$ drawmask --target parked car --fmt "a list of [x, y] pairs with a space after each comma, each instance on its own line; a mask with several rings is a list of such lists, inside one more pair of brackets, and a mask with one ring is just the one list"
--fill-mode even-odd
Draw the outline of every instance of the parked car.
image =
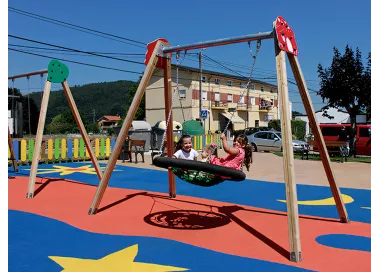
[[[356, 155], [366, 155], [371, 156], [371, 124], [357, 124], [356, 141]], [[345, 128], [348, 134], [351, 128], [351, 124], [320, 124], [321, 131], [325, 141], [339, 141], [339, 133], [342, 127], [346, 127]], [[312, 150], [318, 150], [318, 146], [314, 145]]]
[[[282, 151], [282, 137], [281, 132], [277, 131], [260, 131], [248, 136], [248, 141], [252, 144], [254, 153], [255, 152], [260, 151]], [[308, 144], [306, 142], [297, 140], [292, 140], [293, 147], [293, 151], [296, 152], [303, 152], [304, 150], [309, 148]]]
[[248, 136], [260, 131], [269, 131], [272, 129], [268, 127], [248, 127], [248, 128], [240, 130], [236, 130], [233, 135], [235, 137], [236, 137], [241, 134], [246, 134], [244, 135]]

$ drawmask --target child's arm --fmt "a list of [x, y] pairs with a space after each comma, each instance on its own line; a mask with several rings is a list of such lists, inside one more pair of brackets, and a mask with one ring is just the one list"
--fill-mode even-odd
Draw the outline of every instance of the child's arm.
[[226, 136], [223, 134], [222, 133], [220, 138], [222, 139], [223, 147], [224, 151], [229, 154], [234, 155], [238, 155], [240, 151], [238, 151], [240, 150], [234, 147], [230, 147], [227, 142]]

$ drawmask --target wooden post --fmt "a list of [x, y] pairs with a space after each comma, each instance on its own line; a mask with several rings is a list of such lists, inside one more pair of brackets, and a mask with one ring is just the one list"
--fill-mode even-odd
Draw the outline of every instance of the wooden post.
[[72, 112], [75, 120], [77, 124], [90, 156], [92, 163], [93, 163], [98, 176], [99, 180], [101, 180], [103, 175], [99, 164], [93, 151], [90, 140], [88, 136], [82, 120], [80, 116], [79, 112], [77, 108], [73, 97], [69, 87], [66, 80], [62, 82], [62, 86]]
[[[166, 58], [168, 59], [164, 59], [165, 63], [164, 68], [164, 87], [165, 109], [165, 120], [168, 120], [168, 119], [172, 105], [172, 96], [171, 73], [171, 58]], [[173, 154], [173, 116], [171, 113], [170, 119], [168, 122], [168, 126], [166, 131], [167, 147], [167, 156], [172, 158]], [[168, 170], [169, 194], [169, 196], [175, 198], [176, 196], [176, 188], [175, 177], [170, 167]]]
[[41, 149], [42, 138], [43, 134], [48, 104], [51, 87], [51, 82], [47, 81], [46, 80], [43, 95], [41, 105], [39, 118], [36, 136], [35, 143], [34, 152], [32, 161], [30, 174], [28, 186], [27, 198], [34, 198], [34, 191], [37, 171]]
[[8, 125], [8, 145], [10, 150], [11, 158], [15, 173], [16, 172], [18, 172], [18, 168], [17, 161], [16, 161], [13, 147], [12, 140], [10, 133], [10, 130]]
[[340, 217], [342, 222], [347, 223], [349, 222], [349, 220], [345, 205], [341, 196], [340, 190], [336, 182], [334, 174], [331, 165], [331, 163], [320, 127], [316, 118], [315, 113], [313, 106], [307, 87], [297, 56], [288, 53], [288, 58], [299, 90], [310, 124], [314, 133], [316, 143], [317, 143], [322, 161], [327, 177], [338, 211]]
[[88, 214], [95, 214], [99, 206], [105, 191], [114, 168], [126, 137], [143, 96], [146, 88], [152, 75], [158, 59], [157, 55], [162, 43], [161, 41], [158, 41], [154, 49], [143, 76], [128, 111], [116, 141], [113, 152], [112, 152], [106, 167], [102, 178], [98, 187], [90, 208]]
[[285, 56], [285, 52], [278, 47], [278, 43], [276, 35], [274, 35], [274, 39], [276, 62], [276, 66], [278, 86], [278, 91], [280, 99], [281, 128], [283, 155], [283, 162], [286, 191], [286, 198], [288, 222], [288, 228], [290, 260], [296, 262], [300, 262], [302, 259], [298, 211], [297, 194], [295, 179], [293, 150], [290, 118], [288, 89], [287, 80]]

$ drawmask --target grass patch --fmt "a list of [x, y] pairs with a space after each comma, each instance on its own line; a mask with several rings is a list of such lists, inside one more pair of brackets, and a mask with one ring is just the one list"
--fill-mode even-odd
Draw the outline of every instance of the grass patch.
[[[371, 157], [355, 157], [357, 158], [348, 157], [347, 160], [347, 162], [356, 162], [367, 163], [371, 163]], [[334, 162], [341, 162], [341, 157], [338, 156], [338, 155], [332, 154], [334, 155], [330, 155], [330, 160]], [[319, 154], [309, 154], [308, 159], [311, 160], [321, 160], [321, 158]], [[302, 155], [300, 154], [294, 153], [294, 158], [297, 159], [302, 159]], [[284, 153], [280, 152], [274, 152], [272, 153], [276, 155], [282, 157]], [[304, 160], [306, 160], [306, 156], [304, 156]], [[343, 161], [346, 162], [346, 160]]]

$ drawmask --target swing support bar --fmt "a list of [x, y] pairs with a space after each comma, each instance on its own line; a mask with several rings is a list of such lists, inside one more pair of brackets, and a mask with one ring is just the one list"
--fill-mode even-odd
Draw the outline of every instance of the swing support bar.
[[[114, 148], [88, 213], [94, 215], [97, 211], [107, 186], [125, 138], [131, 125], [133, 119], [156, 65], [164, 71], [165, 116], [168, 121], [167, 132], [167, 141], [168, 157], [172, 157], [172, 140], [173, 132], [171, 110], [172, 110], [171, 61], [169, 53], [224, 45], [273, 38], [274, 44], [279, 98], [280, 102], [279, 106], [281, 111], [281, 128], [283, 136], [284, 157], [283, 155], [284, 178], [286, 189], [286, 200], [288, 220], [289, 254], [289, 259], [294, 262], [302, 262], [301, 239], [299, 223], [297, 192], [295, 177], [291, 130], [287, 73], [286, 68], [286, 51], [309, 119], [314, 131], [318, 145], [322, 147], [321, 152], [321, 157], [341, 220], [344, 224], [349, 222], [348, 215], [337, 184], [333, 172], [325, 145], [306, 85], [297, 57], [298, 53], [298, 47], [296, 43], [294, 33], [282, 16], [278, 16], [273, 24], [273, 31], [242, 36], [208, 41], [179, 46], [170, 46], [166, 40], [159, 39], [149, 44], [145, 62], [147, 66], [119, 134]], [[169, 193], [172, 198], [176, 196], [175, 180], [172, 172], [169, 168]]]
[[225, 45], [230, 44], [245, 42], [253, 41], [256, 40], [273, 39], [274, 37], [273, 31], [269, 32], [261, 32], [254, 34], [250, 34], [242, 36], [233, 37], [207, 41], [184, 45], [180, 46], [180, 45], [175, 46], [165, 47], [161, 50], [164, 54], [181, 51], [188, 50], [192, 50], [202, 48], [212, 47]]
[[42, 70], [40, 71], [36, 71], [28, 73], [22, 74], [11, 76], [8, 77], [8, 80], [13, 80], [19, 78], [27, 77], [36, 75], [40, 75], [47, 74], [48, 72], [48, 70]]

